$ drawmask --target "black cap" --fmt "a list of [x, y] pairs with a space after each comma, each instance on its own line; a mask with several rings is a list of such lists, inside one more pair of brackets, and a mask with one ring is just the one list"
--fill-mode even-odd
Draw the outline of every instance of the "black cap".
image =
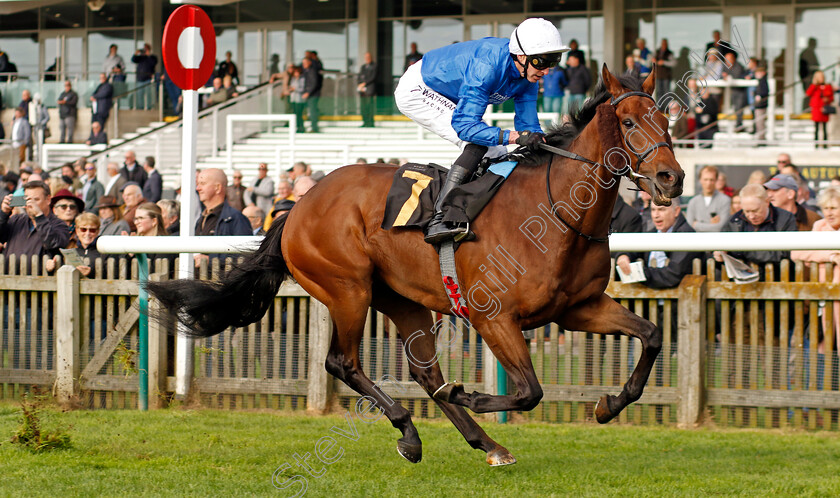
[[274, 217], [278, 211], [287, 211], [292, 209], [296, 202], [284, 199], [276, 202], [270, 216]]

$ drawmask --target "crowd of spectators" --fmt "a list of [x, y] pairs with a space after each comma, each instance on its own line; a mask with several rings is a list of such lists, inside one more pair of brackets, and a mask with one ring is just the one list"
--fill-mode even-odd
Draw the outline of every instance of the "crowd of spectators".
[[[154, 157], [146, 157], [141, 166], [134, 151], [126, 151], [123, 164], [108, 163], [106, 184], [98, 181], [96, 165], [83, 159], [64, 165], [50, 176], [34, 163], [24, 162], [19, 173], [9, 172], [3, 175], [0, 185], [0, 249], [4, 255], [15, 255], [19, 258], [47, 257], [45, 268], [29, 268], [34, 273], [41, 271], [53, 272], [65, 258], [61, 249], [75, 249], [84, 262], [79, 268], [83, 275], [94, 278], [96, 260], [108, 258], [96, 251], [96, 240], [101, 235], [136, 236], [167, 236], [180, 234], [180, 203], [178, 198], [163, 199], [162, 180]], [[276, 190], [267, 163], [258, 165], [257, 175], [246, 188], [241, 171], [234, 171], [231, 183], [223, 170], [213, 168], [197, 171], [195, 198], [199, 211], [195, 221], [195, 235], [263, 235], [278, 215], [288, 211], [323, 176], [323, 172], [314, 172], [306, 163], [297, 163], [287, 170], [276, 172]], [[196, 266], [204, 259], [217, 257], [209, 255], [196, 257]]]
[[[310, 125], [309, 133], [320, 133], [319, 126], [320, 113], [319, 104], [324, 77], [323, 72], [323, 65], [316, 51], [310, 50], [305, 53], [300, 65], [289, 64], [283, 72], [271, 74], [269, 82], [280, 81], [280, 92], [281, 96], [287, 104], [289, 109], [296, 115], [296, 132], [303, 133], [307, 131], [304, 125], [304, 111], [308, 114]], [[373, 117], [370, 113], [369, 124], [373, 126]], [[363, 92], [362, 87], [357, 87], [358, 91]], [[360, 86], [365, 81], [359, 81]], [[370, 58], [370, 64], [374, 63]]]

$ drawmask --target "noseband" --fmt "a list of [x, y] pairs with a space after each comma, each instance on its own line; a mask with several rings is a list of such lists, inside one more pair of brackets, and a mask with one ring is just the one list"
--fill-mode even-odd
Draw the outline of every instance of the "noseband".
[[[559, 220], [579, 236], [590, 242], [595, 242], [604, 243], [608, 242], [609, 233], [606, 237], [595, 237], [582, 232], [564, 219], [554, 208], [554, 201], [551, 193], [550, 176], [552, 161], [549, 160], [546, 170], [546, 181], [547, 193], [550, 209]], [[540, 147], [545, 150], [562, 157], [595, 165], [601, 164], [574, 153], [544, 143], [540, 143]], [[637, 153], [631, 145], [630, 151], [637, 157], [639, 167], [649, 155], [657, 150], [661, 147], [666, 147], [673, 151], [672, 146], [666, 142], [658, 142], [641, 153]], [[647, 98], [655, 102], [652, 96], [644, 92], [633, 91], [625, 93], [611, 100], [610, 105], [615, 106], [626, 98], [635, 96]], [[634, 178], [646, 178], [630, 168], [629, 169]], [[627, 143], [624, 136], [621, 138]]]

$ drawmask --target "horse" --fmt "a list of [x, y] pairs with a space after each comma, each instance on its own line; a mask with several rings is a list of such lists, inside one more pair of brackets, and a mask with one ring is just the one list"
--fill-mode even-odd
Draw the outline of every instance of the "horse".
[[[641, 358], [618, 396], [602, 395], [594, 411], [599, 423], [606, 423], [639, 398], [661, 348], [662, 334], [658, 327], [624, 308], [604, 293], [610, 279], [611, 264], [607, 234], [621, 176], [627, 176], [641, 189], [649, 192], [657, 205], [670, 205], [670, 199], [681, 194], [684, 174], [674, 156], [665, 115], [657, 111], [652, 95], [655, 81], [653, 74], [644, 79], [614, 76], [604, 64], [597, 91], [569, 122], [545, 135], [550, 152], [525, 153], [521, 162], [472, 224], [477, 240], [462, 244], [455, 254], [457, 270], [469, 305], [469, 319], [517, 388], [514, 394], [466, 393], [461, 384], [446, 382], [436, 361], [410, 361], [410, 375], [435, 401], [472, 447], [486, 452], [486, 462], [493, 466], [516, 463], [512, 454], [486, 434], [463, 407], [478, 413], [535, 409], [543, 396], [522, 331], [555, 322], [565, 329], [604, 334], [622, 334], [641, 340]], [[422, 459], [422, 443], [408, 411], [377, 387], [361, 369], [359, 349], [368, 310], [371, 306], [394, 322], [410, 358], [435, 358], [436, 346], [431, 312], [454, 314], [438, 268], [438, 255], [419, 230], [381, 228], [386, 197], [396, 169], [389, 165], [353, 165], [339, 168], [321, 180], [286, 215], [276, 220], [257, 250], [249, 254], [219, 282], [180, 280], [148, 284], [148, 291], [177, 316], [193, 337], [205, 337], [256, 322], [266, 313], [284, 279], [291, 277], [330, 311], [333, 329], [325, 370], [377, 405], [402, 435], [396, 443], [400, 454], [412, 463]], [[604, 158], [603, 165], [591, 158]]]

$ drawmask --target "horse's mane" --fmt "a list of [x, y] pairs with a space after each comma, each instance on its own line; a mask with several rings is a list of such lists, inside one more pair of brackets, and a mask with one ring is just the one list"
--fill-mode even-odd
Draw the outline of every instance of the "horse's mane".
[[[613, 97], [607, 90], [603, 82], [600, 78], [591, 98], [587, 99], [579, 109], [570, 109], [570, 122], [551, 126], [547, 131], [545, 138], [547, 144], [566, 150], [594, 118], [599, 105], [609, 100]], [[642, 91], [643, 78], [633, 75], [624, 75], [616, 77], [623, 86], [631, 91]], [[547, 162], [552, 154], [546, 151], [534, 152], [524, 152], [521, 162], [535, 164], [541, 164]]]

